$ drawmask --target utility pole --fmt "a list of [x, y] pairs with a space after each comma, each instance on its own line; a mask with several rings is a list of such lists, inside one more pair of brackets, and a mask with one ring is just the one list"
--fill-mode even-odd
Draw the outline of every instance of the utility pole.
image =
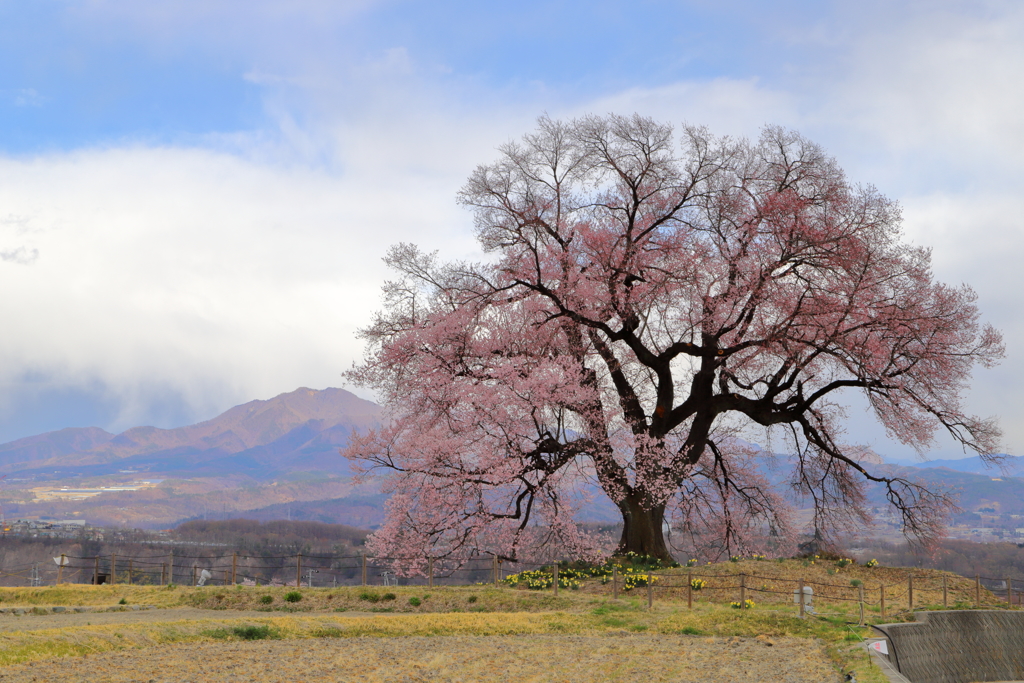
[[311, 569], [307, 569], [307, 587], [312, 589], [312, 575], [320, 572], [319, 570]]

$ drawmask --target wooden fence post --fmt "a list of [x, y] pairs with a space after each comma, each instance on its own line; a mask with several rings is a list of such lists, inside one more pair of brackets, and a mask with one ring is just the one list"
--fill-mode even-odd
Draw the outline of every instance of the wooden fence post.
[[133, 558], [129, 558], [128, 575], [128, 581], [129, 585], [133, 585]]
[[111, 558], [111, 571], [110, 584], [116, 584], [116, 553], [112, 553]]
[[173, 583], [173, 560], [174, 556], [173, 553], [173, 549], [169, 554], [169, 558], [167, 576], [167, 585]]
[[1008, 608], [1012, 608], [1013, 601], [1012, 600], [1012, 584], [1011, 580], [1008, 576], [1006, 579], [1007, 595], [1007, 600]]
[[649, 570], [647, 581], [647, 594], [648, 610], [652, 609], [653, 605], [653, 584], [654, 578], [653, 574]]
[[166, 576], [167, 574], [167, 564], [162, 562], [161, 567], [161, 578], [160, 582], [162, 586], [168, 583]]
[[232, 557], [231, 580], [231, 585], [236, 585], [237, 569], [237, 551], [234, 551]]
[[94, 557], [94, 572], [93, 585], [98, 585], [99, 565], [99, 556]]
[[942, 578], [943, 601], [943, 605], [944, 609], [948, 609], [948, 599], [947, 578], [944, 574]]
[[914, 606], [913, 585], [913, 574], [908, 575], [908, 606], [911, 611]]
[[688, 569], [687, 574], [687, 594], [688, 608], [692, 609], [693, 586], [692, 571]]
[[363, 586], [367, 586], [367, 564], [366, 555], [364, 552], [361, 557], [362, 557], [361, 582]]
[[859, 610], [860, 616], [859, 625], [863, 626], [865, 622], [864, 588], [862, 583], [858, 588], [859, 606]]
[[494, 587], [498, 587], [498, 575], [499, 569], [498, 558], [495, 554], [492, 558], [492, 574]]
[[301, 586], [302, 555], [300, 552], [297, 556], [296, 575], [296, 588], [300, 588]]
[[63, 569], [65, 561], [65, 555], [63, 552], [60, 557], [60, 563], [58, 567], [57, 585], [60, 585], [62, 583], [62, 579]]
[[800, 577], [799, 582], [798, 594], [799, 614], [799, 618], [804, 618], [805, 614], [804, 593], [804, 579]]
[[195, 587], [197, 583], [197, 564], [193, 564], [192, 569], [192, 586]]
[[745, 574], [741, 573], [740, 576], [740, 599], [739, 601], [742, 609], [744, 605], [746, 597]]
[[428, 558], [428, 587], [433, 588], [434, 586], [434, 558]]
[[558, 564], [556, 561], [553, 566], [553, 579], [554, 595], [557, 596], [559, 591], [559, 569]]
[[975, 593], [976, 593], [975, 608], [980, 607], [981, 603], [980, 582], [980, 575], [976, 574], [976, 578]]
[[880, 583], [880, 607], [881, 615], [883, 618], [886, 616], [885, 595], [885, 587], [884, 583]]
[[618, 595], [617, 566], [613, 565], [612, 570], [612, 581], [613, 599], [617, 599]]

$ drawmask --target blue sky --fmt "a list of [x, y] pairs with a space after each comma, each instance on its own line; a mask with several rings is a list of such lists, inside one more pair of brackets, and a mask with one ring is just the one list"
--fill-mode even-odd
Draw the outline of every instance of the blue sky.
[[[1018, 307], [1024, 249], [1024, 116], [1024, 6], [1014, 0], [898, 2], [374, 2], [265, 1], [140, 3], [126, 0], [0, 1], [0, 288], [0, 442], [64, 426], [98, 425], [115, 431], [139, 424], [178, 425], [209, 417], [234, 404], [306, 386], [335, 386], [361, 350], [352, 333], [369, 319], [386, 273], [378, 261], [390, 243], [410, 240], [454, 258], [475, 254], [469, 217], [455, 205], [454, 195], [474, 166], [492, 159], [496, 145], [529, 131], [537, 117], [635, 111], [667, 121], [705, 124], [718, 134], [755, 135], [767, 123], [792, 127], [823, 144], [857, 182], [872, 183], [904, 205], [908, 240], [934, 247], [936, 276], [976, 287], [983, 312], [1007, 334], [1008, 360], [997, 370], [978, 373], [968, 402], [975, 413], [1001, 415], [1010, 452], [1022, 453], [1024, 317]], [[871, 443], [883, 454], [906, 456], [853, 408], [850, 440]]]
[[[349, 70], [374, 62], [393, 49], [406, 52], [419, 70], [418, 78], [461, 90], [466, 99], [518, 96], [561, 104], [635, 87], [655, 87], [682, 79], [711, 79], [727, 74], [775, 80], [801, 59], [802, 46], [781, 32], [787, 17], [807, 11], [800, 3], [731, 3], [644, 2], [448, 3], [400, 2], [332, 4], [324, 3], [254, 3], [251, 17], [245, 3], [219, 3], [221, 10], [198, 11], [198, 3], [171, 3], [150, 15], [128, 3], [48, 2], [36, 3], [0, 2], [0, 77], [5, 85], [3, 148], [16, 153], [133, 140], [177, 143], [212, 132], [273, 130], [274, 120], [266, 114], [263, 87], [244, 78], [245, 73], [267, 71], [291, 77], [320, 76], [339, 85]], [[288, 106], [298, 116], [308, 103], [299, 98]]]

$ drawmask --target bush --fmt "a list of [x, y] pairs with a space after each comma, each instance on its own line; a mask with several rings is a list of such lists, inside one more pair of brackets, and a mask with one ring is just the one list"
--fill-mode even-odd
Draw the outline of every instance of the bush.
[[381, 600], [381, 596], [377, 593], [372, 591], [364, 591], [359, 594], [359, 599], [365, 601], [373, 603], [377, 603]]
[[691, 580], [691, 587], [693, 591], [699, 591], [706, 587], [707, 583], [705, 580], [695, 578]]
[[741, 609], [748, 609], [752, 608], [755, 604], [753, 600], [747, 599], [742, 601], [734, 601], [730, 603], [732, 608]]
[[422, 603], [420, 599], [420, 598], [414, 596], [414, 597], [409, 598], [409, 604], [414, 607], [419, 607]]
[[294, 603], [302, 600], [302, 594], [298, 591], [290, 591], [283, 596], [285, 601]]
[[854, 587], [859, 587], [864, 584], [863, 583], [860, 579], [853, 579], [850, 581], [850, 585]]
[[127, 605], [128, 603], [126, 599], [127, 598], [122, 597], [119, 601], [118, 604], [121, 605]]
[[255, 626], [253, 625], [234, 627], [230, 630], [237, 637], [244, 640], [258, 640], [275, 638], [279, 637], [276, 631], [272, 631], [270, 627], [266, 625]]
[[476, 603], [478, 599], [476, 595], [472, 595], [468, 597], [468, 602], [471, 603]]
[[397, 597], [395, 593], [389, 592], [387, 593], [386, 593], [382, 596], [382, 600], [387, 601], [392, 601], [396, 600]]
[[273, 596], [268, 594], [269, 595], [264, 595], [259, 598], [259, 602], [262, 604], [269, 604], [273, 602], [274, 598]]

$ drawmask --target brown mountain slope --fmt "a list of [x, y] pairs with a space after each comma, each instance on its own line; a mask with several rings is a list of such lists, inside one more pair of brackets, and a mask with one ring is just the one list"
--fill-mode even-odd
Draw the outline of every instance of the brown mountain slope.
[[96, 450], [117, 458], [184, 447], [196, 448], [202, 450], [217, 449], [226, 453], [234, 453], [273, 442], [301, 425], [313, 420], [322, 421], [321, 430], [340, 424], [350, 427], [367, 427], [380, 422], [380, 407], [342, 389], [330, 388], [320, 391], [303, 388], [266, 400], [257, 400], [237, 406], [208, 421], [189, 426], [168, 430], [151, 427], [138, 427], [127, 430]]
[[342, 389], [332, 388], [321, 390], [301, 388], [266, 400], [256, 400], [235, 407], [210, 420], [193, 425], [172, 429], [137, 427], [113, 436], [97, 428], [76, 430], [68, 429], [27, 438], [0, 446], [0, 471], [54, 466], [63, 468], [108, 463], [148, 454], [214, 452], [222, 456], [275, 445], [274, 452], [280, 455], [309, 443], [326, 445], [346, 439], [353, 429], [361, 431], [380, 423], [381, 407]]
[[46, 460], [99, 447], [110, 441], [116, 436], [96, 427], [86, 428], [67, 428], [56, 431], [28, 437], [0, 445], [0, 464], [20, 463]]

